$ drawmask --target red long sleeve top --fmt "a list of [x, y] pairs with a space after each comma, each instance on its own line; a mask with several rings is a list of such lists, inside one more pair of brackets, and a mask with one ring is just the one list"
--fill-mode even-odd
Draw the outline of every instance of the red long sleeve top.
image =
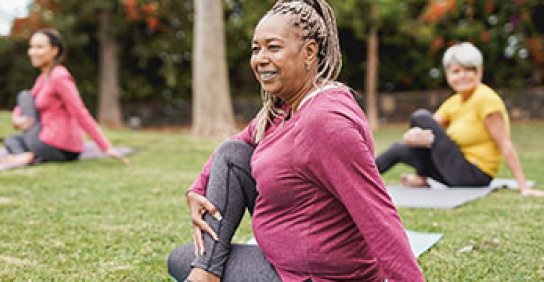
[[[260, 143], [254, 145], [255, 122], [234, 137], [256, 147], [251, 162], [252, 174], [256, 181], [258, 193], [252, 220], [254, 235], [269, 262], [273, 265], [283, 281], [303, 281], [310, 278], [315, 282], [328, 281], [424, 281], [396, 210], [385, 188], [375, 164], [373, 140], [364, 115], [349, 91], [344, 88], [337, 87], [324, 90], [311, 98], [288, 120], [278, 116]], [[210, 170], [210, 160], [190, 189], [204, 195]]]
[[[84, 144], [83, 131], [87, 133], [97, 144], [104, 152], [111, 146], [106, 138], [93, 118], [90, 114], [82, 101], [72, 76], [64, 66], [55, 66], [48, 75], [40, 74], [30, 92], [35, 100], [35, 104], [40, 115], [40, 120], [42, 128], [39, 135], [39, 139], [46, 144], [56, 148], [71, 152], [82, 152]], [[13, 112], [13, 117], [21, 115], [20, 108], [16, 107]]]

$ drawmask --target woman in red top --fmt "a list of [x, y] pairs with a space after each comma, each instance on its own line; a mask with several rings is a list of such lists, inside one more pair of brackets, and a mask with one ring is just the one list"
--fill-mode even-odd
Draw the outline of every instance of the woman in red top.
[[[193, 238], [195, 242], [171, 251], [168, 261], [168, 272], [179, 281], [271, 281], [297, 282], [306, 281], [320, 282], [343, 281], [405, 281], [418, 282], [424, 280], [396, 210], [385, 188], [375, 164], [373, 140], [364, 114], [347, 87], [335, 81], [341, 69], [341, 56], [335, 19], [331, 7], [323, 0], [279, 0], [260, 21], [255, 29], [252, 44], [250, 65], [264, 93], [263, 107], [255, 119], [231, 141], [226, 142], [218, 148], [187, 194], [194, 227]], [[258, 245], [231, 244], [232, 237], [247, 207], [252, 216], [252, 229]]]
[[17, 98], [17, 105], [13, 112], [13, 126], [23, 133], [5, 138], [5, 146], [9, 154], [1, 162], [5, 165], [26, 165], [34, 162], [49, 161], [68, 161], [77, 159], [84, 146], [84, 141], [81, 130], [85, 131], [105, 153], [125, 163], [129, 162], [113, 148], [103, 134], [95, 121], [89, 113], [80, 97], [73, 78], [65, 67], [60, 64], [64, 54], [65, 48], [59, 32], [50, 28], [46, 28], [35, 31], [30, 40], [28, 52], [32, 65], [41, 71], [31, 91], [22, 91]]

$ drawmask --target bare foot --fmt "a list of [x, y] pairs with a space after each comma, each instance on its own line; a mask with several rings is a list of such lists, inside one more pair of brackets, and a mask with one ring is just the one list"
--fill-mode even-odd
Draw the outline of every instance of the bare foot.
[[200, 268], [194, 268], [193, 267], [187, 279], [188, 280], [192, 282], [219, 282], [221, 279], [217, 276]]
[[425, 177], [413, 174], [402, 174], [400, 180], [402, 185], [406, 187], [415, 188], [426, 188], [430, 187]]
[[20, 166], [29, 165], [34, 159], [34, 153], [30, 152], [26, 153], [18, 154], [15, 155], [11, 154], [7, 155], [1, 160], [1, 164], [5, 166], [11, 167], [14, 166]]

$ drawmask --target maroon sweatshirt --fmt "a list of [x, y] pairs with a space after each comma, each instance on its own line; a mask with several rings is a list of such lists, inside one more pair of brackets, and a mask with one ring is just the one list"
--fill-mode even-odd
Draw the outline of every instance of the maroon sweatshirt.
[[[258, 193], [252, 220], [254, 236], [269, 262], [273, 265], [283, 281], [303, 281], [310, 278], [315, 282], [326, 281], [424, 281], [399, 217], [375, 164], [373, 140], [364, 115], [348, 89], [341, 87], [334, 87], [323, 90], [303, 103], [293, 116], [287, 120], [282, 116], [276, 118], [260, 143], [254, 145], [255, 121], [233, 138], [255, 146], [251, 162], [252, 174], [256, 181]], [[190, 189], [201, 194], [205, 193], [211, 162], [211, 158]]]

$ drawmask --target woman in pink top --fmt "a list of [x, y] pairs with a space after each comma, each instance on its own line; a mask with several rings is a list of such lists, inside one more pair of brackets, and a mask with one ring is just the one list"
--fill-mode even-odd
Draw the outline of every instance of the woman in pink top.
[[[260, 21], [255, 30], [252, 44], [251, 67], [264, 92], [264, 105], [255, 119], [241, 132], [218, 148], [187, 194], [194, 227], [194, 242], [173, 251], [168, 258], [168, 268], [171, 275], [181, 281], [368, 281], [424, 281], [423, 276], [418, 266], [396, 210], [385, 188], [375, 164], [373, 140], [364, 115], [348, 88], [334, 81], [341, 70], [341, 57], [335, 20], [332, 10], [324, 0], [278, 1]], [[230, 244], [232, 237], [247, 207], [252, 216], [252, 227], [258, 246]]]
[[41, 71], [32, 89], [18, 94], [17, 105], [13, 112], [12, 118], [14, 127], [23, 133], [5, 138], [5, 146], [9, 154], [1, 162], [5, 165], [23, 165], [43, 161], [68, 161], [77, 159], [84, 147], [83, 130], [94, 140], [101, 149], [109, 155], [125, 163], [129, 162], [111, 146], [86, 108], [81, 99], [73, 78], [66, 68], [60, 64], [63, 57], [65, 48], [61, 37], [57, 30], [49, 28], [37, 30], [31, 37], [28, 52], [32, 65]]

